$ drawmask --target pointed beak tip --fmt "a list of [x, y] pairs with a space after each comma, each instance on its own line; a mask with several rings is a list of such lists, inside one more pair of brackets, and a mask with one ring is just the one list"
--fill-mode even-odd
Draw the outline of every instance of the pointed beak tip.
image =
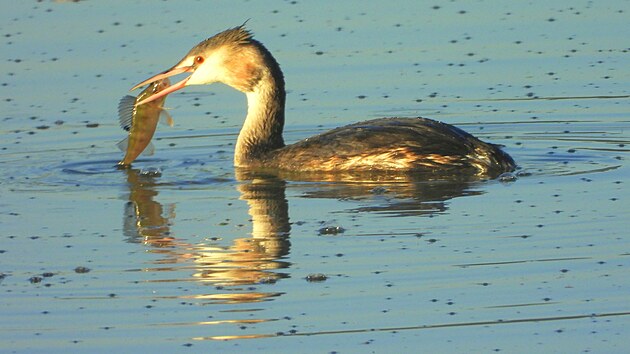
[[137, 84], [131, 88], [130, 89], [129, 91], [133, 91], [140, 88], [141, 87], [143, 86], [148, 82], [144, 81], [142, 82]]
[[191, 72], [195, 69], [191, 66], [186, 66], [184, 67], [174, 67], [154, 76], [137, 84], [129, 90], [132, 91], [152, 82], [186, 72]]

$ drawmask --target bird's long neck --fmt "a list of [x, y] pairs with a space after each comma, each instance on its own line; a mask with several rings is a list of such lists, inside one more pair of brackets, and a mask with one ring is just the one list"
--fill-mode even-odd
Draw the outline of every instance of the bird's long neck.
[[284, 146], [282, 134], [284, 124], [285, 92], [283, 75], [277, 63], [261, 44], [260, 49], [263, 59], [259, 68], [254, 69], [259, 73], [257, 79], [250, 90], [246, 90], [248, 105], [247, 116], [238, 137], [235, 149], [234, 162], [236, 166], [246, 166], [253, 165], [268, 153]]

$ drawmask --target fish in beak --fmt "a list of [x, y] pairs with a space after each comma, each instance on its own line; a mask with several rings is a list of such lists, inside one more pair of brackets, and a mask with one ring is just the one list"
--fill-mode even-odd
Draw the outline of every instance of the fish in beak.
[[[154, 149], [151, 141], [154, 135], [159, 120], [171, 126], [173, 125], [173, 119], [163, 106], [167, 96], [162, 93], [170, 88], [170, 82], [168, 78], [164, 78], [150, 83], [147, 88], [136, 97], [130, 96], [126, 96], [121, 99], [118, 108], [119, 118], [121, 126], [124, 130], [128, 132], [128, 136], [117, 144], [120, 149], [125, 152], [124, 158], [120, 161], [118, 165], [124, 168], [128, 168], [135, 159], [141, 154], [151, 155]], [[147, 100], [153, 102], [141, 106], [137, 106], [136, 102]], [[152, 97], [158, 96], [157, 100]]]

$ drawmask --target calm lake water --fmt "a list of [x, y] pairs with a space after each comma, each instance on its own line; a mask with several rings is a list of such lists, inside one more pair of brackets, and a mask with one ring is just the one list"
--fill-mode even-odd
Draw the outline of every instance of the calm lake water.
[[[630, 330], [630, 260], [628, 158], [630, 140], [629, 1], [502, 2], [496, 1], [305, 2], [299, 1], [83, 1], [77, 2], [25, 1], [1, 3], [0, 48], [0, 351], [25, 353], [112, 352], [259, 352], [263, 353], [504, 352], [627, 353]], [[140, 158], [128, 172], [113, 168], [122, 155], [114, 145], [125, 136], [115, 117], [118, 101], [136, 83], [175, 64], [198, 41], [248, 20], [248, 26], [274, 54], [284, 70], [288, 91], [286, 141], [292, 142], [340, 125], [381, 116], [424, 116], [454, 124], [488, 141], [503, 145], [519, 164], [516, 181], [317, 181], [241, 176], [232, 167], [233, 145], [246, 111], [245, 96], [223, 85], [188, 88], [166, 99], [176, 126], [159, 126], [155, 139], [156, 155]]]

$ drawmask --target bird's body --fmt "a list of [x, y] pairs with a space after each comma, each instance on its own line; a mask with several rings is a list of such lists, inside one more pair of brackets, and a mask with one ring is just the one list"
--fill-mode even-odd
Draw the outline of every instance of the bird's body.
[[[497, 175], [503, 172], [514, 170], [515, 164], [511, 157], [495, 145], [486, 143], [456, 127], [426, 118], [383, 118], [358, 123], [335, 129], [290, 145], [285, 145], [282, 135], [284, 124], [285, 92], [283, 75], [275, 59], [261, 43], [253, 39], [250, 33], [241, 26], [220, 33], [198, 44], [174, 67], [141, 83], [137, 87], [156, 80], [185, 72], [193, 72], [190, 76], [160, 93], [165, 95], [189, 85], [222, 82], [246, 94], [248, 101], [248, 113], [236, 143], [234, 161], [236, 167], [274, 169], [296, 172], [300, 171], [319, 172], [350, 171], [409, 171], [457, 173], [479, 175]], [[151, 97], [137, 104], [143, 104], [159, 97]]]
[[493, 175], [513, 169], [512, 160], [496, 146], [485, 143], [456, 127], [425, 118], [381, 118], [340, 127], [281, 148], [252, 155], [245, 165], [262, 169], [272, 166], [282, 170], [315, 172], [322, 171], [412, 171], [448, 173], [483, 174]]

